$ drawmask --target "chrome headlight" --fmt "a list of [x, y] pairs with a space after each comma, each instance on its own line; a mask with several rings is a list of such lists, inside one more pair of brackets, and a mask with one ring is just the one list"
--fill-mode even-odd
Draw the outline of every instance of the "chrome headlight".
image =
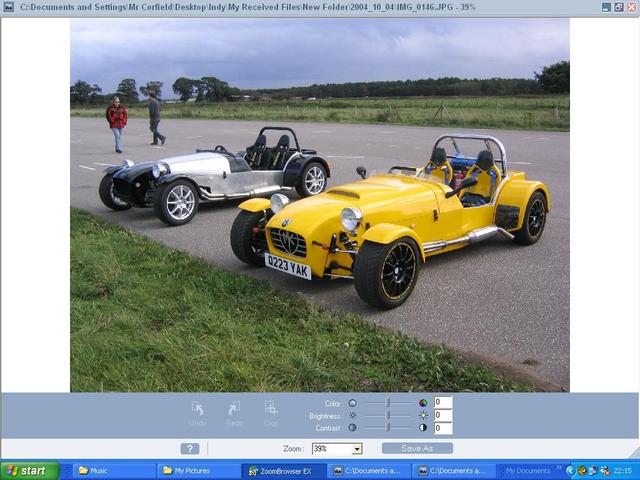
[[363, 216], [361, 211], [357, 208], [344, 208], [341, 213], [341, 223], [344, 228], [349, 232], [353, 232], [357, 230], [361, 225]]
[[167, 173], [169, 169], [168, 169], [167, 165], [161, 162], [158, 162], [153, 164], [152, 169], [152, 173], [155, 178], [158, 179]]
[[122, 167], [127, 168], [129, 168], [133, 166], [134, 164], [134, 162], [128, 159], [124, 159], [122, 163]]
[[275, 194], [271, 196], [271, 203], [270, 207], [273, 213], [276, 214], [290, 202], [289, 198], [287, 196], [280, 194]]

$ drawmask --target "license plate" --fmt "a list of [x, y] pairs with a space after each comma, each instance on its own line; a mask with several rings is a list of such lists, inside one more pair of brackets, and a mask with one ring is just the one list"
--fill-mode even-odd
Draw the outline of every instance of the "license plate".
[[265, 264], [270, 268], [302, 278], [309, 280], [312, 278], [310, 266], [297, 262], [266, 253], [265, 254]]

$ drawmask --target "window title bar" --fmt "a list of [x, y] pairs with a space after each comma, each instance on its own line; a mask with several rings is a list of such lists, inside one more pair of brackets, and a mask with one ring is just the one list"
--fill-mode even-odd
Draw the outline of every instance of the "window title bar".
[[631, 1], [567, 0], [560, 2], [556, 0], [542, 0], [526, 2], [505, 2], [501, 0], [465, 0], [443, 1], [405, 0], [386, 1], [382, 0], [223, 0], [191, 0], [175, 1], [147, 0], [143, 1], [117, 0], [82, 1], [72, 0], [3, 0], [2, 17], [226, 17], [400, 17], [411, 18], [442, 17], [638, 17], [638, 4], [636, 0]]

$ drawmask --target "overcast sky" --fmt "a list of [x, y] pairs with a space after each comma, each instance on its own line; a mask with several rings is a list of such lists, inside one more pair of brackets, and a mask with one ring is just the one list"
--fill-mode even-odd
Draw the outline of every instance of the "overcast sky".
[[71, 81], [82, 80], [100, 85], [105, 93], [114, 92], [122, 78], [134, 78], [139, 86], [151, 80], [164, 81], [163, 98], [172, 98], [171, 84], [180, 76], [191, 78], [215, 76], [239, 88], [266, 88], [310, 85], [314, 83], [340, 83], [354, 81], [399, 80], [449, 76], [468, 78], [517, 77], [530, 78], [545, 65], [569, 59], [569, 23], [567, 19], [255, 19], [77, 19], [71, 21]]

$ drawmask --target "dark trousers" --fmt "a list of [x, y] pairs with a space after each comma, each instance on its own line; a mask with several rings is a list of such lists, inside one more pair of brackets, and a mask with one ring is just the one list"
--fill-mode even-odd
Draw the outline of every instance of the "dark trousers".
[[150, 120], [150, 130], [153, 134], [153, 143], [158, 143], [158, 139], [159, 140], [163, 141], [166, 137], [161, 134], [158, 130], [158, 126], [160, 122], [159, 118], [158, 120]]

